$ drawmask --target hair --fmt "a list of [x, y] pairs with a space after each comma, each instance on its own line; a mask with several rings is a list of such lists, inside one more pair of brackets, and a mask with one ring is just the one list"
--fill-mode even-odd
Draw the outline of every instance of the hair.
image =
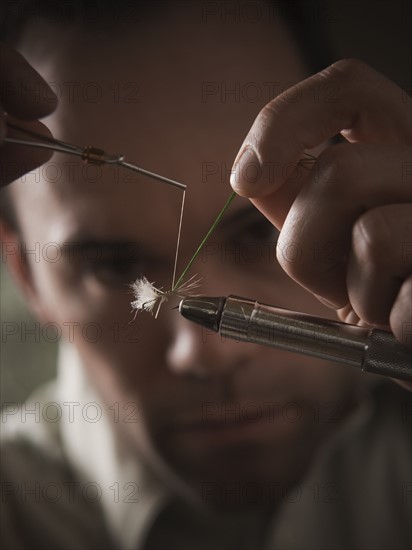
[[[23, 33], [27, 24], [34, 20], [42, 20], [61, 25], [66, 27], [76, 25], [83, 26], [90, 30], [110, 30], [119, 22], [143, 23], [152, 18], [157, 17], [159, 13], [165, 14], [171, 10], [177, 0], [142, 0], [138, 2], [130, 2], [130, 0], [79, 0], [67, 2], [66, 0], [3, 0], [0, 15], [0, 39], [4, 42], [14, 44]], [[299, 46], [303, 58], [310, 69], [316, 72], [330, 64], [332, 60], [332, 54], [330, 45], [326, 39], [322, 17], [327, 7], [328, 2], [324, 0], [264, 0], [284, 20]], [[220, 0], [220, 5], [224, 4], [226, 0]]]
[[[133, 23], [144, 24], [160, 14], [164, 15], [173, 7], [174, 1], [166, 0], [143, 0], [139, 2], [130, 2], [130, 0], [79, 0], [68, 2], [61, 0], [3, 0], [0, 15], [0, 40], [12, 46], [18, 44], [28, 25], [34, 21], [43, 21], [65, 27], [83, 27], [89, 31], [109, 31], [115, 28], [118, 23], [127, 21]], [[334, 58], [320, 23], [320, 14], [325, 3], [321, 0], [267, 0], [267, 4], [284, 20], [298, 46], [305, 65], [313, 74], [329, 65]], [[19, 232], [19, 225], [10, 191], [7, 186], [0, 191], [0, 217], [14, 232]], [[219, 3], [224, 4], [225, 0]]]

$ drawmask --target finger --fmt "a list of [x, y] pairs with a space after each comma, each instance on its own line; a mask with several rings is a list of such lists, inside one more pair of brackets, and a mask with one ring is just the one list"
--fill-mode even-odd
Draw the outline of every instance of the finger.
[[403, 283], [396, 298], [390, 313], [390, 326], [397, 340], [412, 349], [412, 276], [409, 276]]
[[349, 299], [352, 307], [359, 318], [374, 326], [388, 326], [391, 310], [403, 282], [412, 272], [412, 204], [394, 204], [379, 207], [368, 211], [357, 220], [354, 226], [352, 236], [352, 247], [348, 262], [347, 283]]
[[0, 93], [0, 100], [5, 111], [17, 118], [25, 120], [33, 120], [44, 116], [51, 113], [57, 107], [57, 97], [45, 81], [29, 64], [20, 53], [3, 44], [0, 44], [0, 75], [1, 80]]
[[353, 60], [344, 60], [336, 63], [319, 73], [296, 85], [274, 99], [263, 108], [252, 126], [236, 158], [232, 172], [231, 181], [233, 189], [241, 195], [253, 198], [265, 197], [286, 183], [281, 170], [277, 170], [277, 178], [270, 180], [268, 167], [275, 163], [280, 167], [297, 162], [305, 150], [313, 148], [341, 132], [351, 141], [367, 141], [371, 143], [405, 144], [411, 142], [410, 112], [412, 100], [399, 88], [380, 74], [361, 62]]
[[[373, 326], [365, 321], [361, 320], [354, 311], [351, 304], [348, 302], [344, 307], [337, 310], [336, 312], [339, 319], [343, 322], [363, 327], [373, 328]], [[320, 301], [324, 303], [328, 306], [329, 304], [324, 302], [323, 299], [318, 296], [316, 296]], [[388, 326], [381, 327], [388, 331], [390, 330], [389, 324]]]
[[281, 230], [284, 221], [294, 201], [307, 181], [310, 181], [311, 175], [310, 169], [300, 165], [296, 165], [293, 169], [288, 168], [287, 175], [285, 170], [285, 185], [280, 189], [263, 198], [255, 198], [249, 199], [252, 203], [264, 216], [268, 218], [277, 229]]
[[[15, 144], [5, 143], [0, 149], [0, 188], [8, 184], [41, 165], [51, 158], [53, 152], [49, 150]], [[38, 121], [14, 121], [19, 126], [33, 131], [48, 137], [52, 137], [51, 133], [45, 125]], [[16, 138], [33, 140], [22, 135], [22, 133], [8, 127], [7, 130], [7, 136]]]
[[406, 203], [412, 201], [410, 186], [406, 185], [404, 171], [409, 164], [410, 150], [406, 148], [358, 144], [341, 144], [329, 148], [320, 155], [318, 163], [295, 200], [286, 217], [279, 237], [277, 249], [279, 262], [288, 275], [311, 292], [324, 298], [336, 308], [343, 307], [348, 301], [346, 282], [347, 260], [351, 245], [352, 229], [356, 221], [365, 211], [389, 203]]

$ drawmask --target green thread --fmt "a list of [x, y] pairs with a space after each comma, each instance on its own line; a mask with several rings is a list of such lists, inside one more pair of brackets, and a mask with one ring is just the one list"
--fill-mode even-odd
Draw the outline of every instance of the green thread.
[[235, 197], [237, 193], [232, 192], [225, 204], [214, 221], [212, 225], [206, 235], [201, 242], [199, 246], [182, 273], [173, 287], [172, 292], [176, 290], [186, 274], [196, 259], [204, 245], [215, 229], [221, 220], [225, 212]]
[[[236, 192], [232, 192], [225, 204], [214, 221], [212, 225], [184, 270], [172, 288], [173, 293], [179, 286], [188, 271], [196, 259], [204, 245], [215, 229], [221, 220], [224, 214], [236, 195]], [[302, 153], [307, 157], [306, 162], [315, 162], [318, 158], [306, 152]], [[305, 161], [299, 161], [298, 165], [302, 163], [303, 167]]]

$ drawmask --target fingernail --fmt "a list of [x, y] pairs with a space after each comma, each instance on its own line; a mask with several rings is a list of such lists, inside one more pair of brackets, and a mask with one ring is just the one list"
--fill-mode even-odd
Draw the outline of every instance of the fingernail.
[[236, 160], [233, 167], [230, 178], [230, 183], [235, 191], [247, 194], [248, 190], [252, 190], [261, 177], [261, 168], [260, 163], [253, 149], [249, 147], [245, 147]]

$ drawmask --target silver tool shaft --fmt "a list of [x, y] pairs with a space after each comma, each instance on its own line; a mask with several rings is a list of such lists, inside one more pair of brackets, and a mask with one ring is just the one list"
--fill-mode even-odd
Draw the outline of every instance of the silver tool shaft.
[[260, 303], [256, 301], [235, 296], [221, 297], [198, 296], [185, 298], [180, 302], [179, 310], [182, 316], [228, 338], [277, 348], [342, 363], [360, 368], [365, 371], [405, 380], [412, 380], [412, 351], [398, 342], [391, 333], [373, 328], [367, 328], [329, 320]]

